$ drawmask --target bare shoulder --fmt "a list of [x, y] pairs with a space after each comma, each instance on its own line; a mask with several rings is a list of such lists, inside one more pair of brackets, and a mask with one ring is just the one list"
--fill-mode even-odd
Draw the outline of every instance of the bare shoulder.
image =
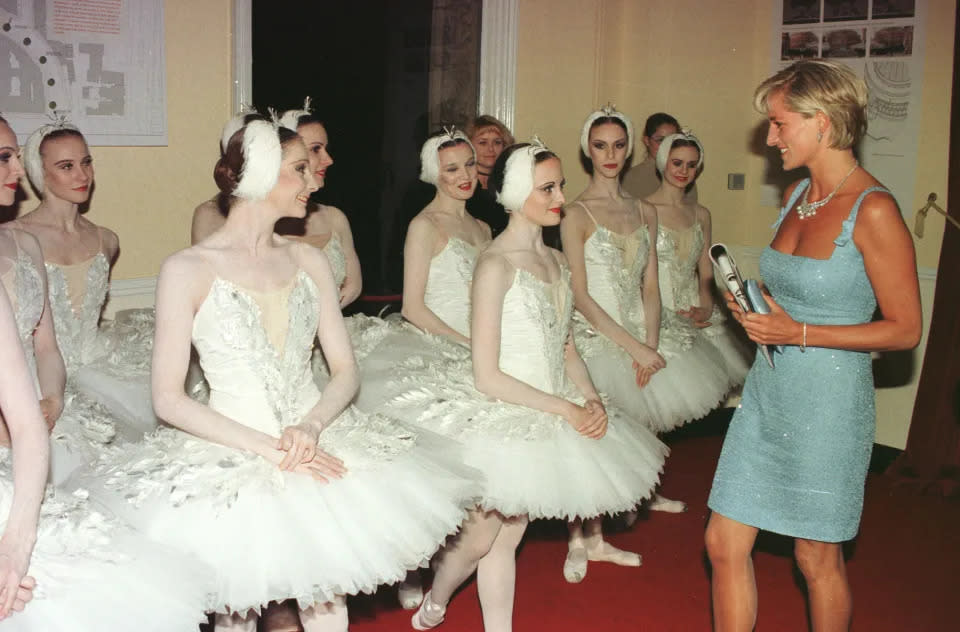
[[711, 214], [708, 208], [698, 203], [693, 204], [697, 220], [702, 223], [711, 223]]
[[416, 215], [411, 221], [408, 228], [408, 237], [415, 236], [422, 238], [439, 236], [440, 232], [429, 210], [425, 209]]
[[488, 248], [478, 255], [475, 270], [475, 275], [482, 274], [486, 276], [512, 273], [515, 269], [502, 247], [494, 240]]
[[861, 202], [855, 225], [858, 232], [862, 229], [873, 231], [906, 228], [901, 212], [894, 197], [887, 191], [873, 191], [866, 195]]
[[194, 208], [194, 218], [215, 215], [219, 215], [220, 213], [217, 201], [217, 196], [207, 200], [206, 200]]

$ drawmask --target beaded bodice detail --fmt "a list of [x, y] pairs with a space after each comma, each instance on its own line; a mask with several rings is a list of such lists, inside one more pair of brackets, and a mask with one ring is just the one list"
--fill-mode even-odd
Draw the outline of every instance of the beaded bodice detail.
[[264, 327], [260, 305], [251, 293], [234, 283], [218, 277], [195, 315], [192, 336], [210, 391], [209, 405], [225, 415], [252, 428], [277, 436], [285, 426], [299, 423], [303, 414], [320, 396], [313, 382], [310, 367], [311, 350], [319, 319], [318, 289], [308, 275], [299, 271], [288, 294], [283, 290], [258, 294], [261, 300], [286, 300], [288, 319], [281, 349], [275, 348], [270, 341], [271, 335]]
[[[620, 234], [597, 224], [593, 232], [584, 244], [584, 256], [588, 290], [590, 295], [604, 311], [635, 338], [643, 340], [645, 336], [645, 319], [643, 301], [643, 279], [650, 248], [650, 233], [646, 225], [642, 225], [629, 234]], [[584, 319], [577, 313], [574, 317], [579, 321]]]
[[458, 237], [449, 237], [443, 249], [431, 260], [423, 303], [451, 328], [466, 337], [470, 337], [470, 295], [473, 272], [479, 249]]
[[513, 284], [505, 293], [501, 326], [501, 343], [499, 365], [502, 371], [539, 389], [552, 394], [562, 393], [566, 387], [565, 376], [564, 349], [569, 336], [573, 310], [573, 300], [569, 269], [562, 265], [560, 278], [551, 283], [544, 282], [523, 269], [517, 269]]
[[44, 308], [43, 283], [41, 274], [27, 254], [18, 249], [16, 258], [10, 259], [11, 267], [2, 277], [4, 286], [13, 306], [18, 332], [27, 361], [33, 376], [36, 372], [33, 335], [39, 323]]
[[[49, 289], [49, 299], [58, 344], [68, 372], [91, 361], [97, 349], [98, 325], [106, 299], [108, 288], [110, 267], [106, 255], [99, 251], [93, 258], [87, 270], [85, 288], [70, 288], [61, 265], [45, 262]], [[74, 310], [70, 297], [78, 292], [82, 293], [81, 309], [79, 313]]]
[[323, 250], [329, 262], [335, 283], [336, 287], [342, 287], [346, 277], [346, 260], [343, 246], [337, 233], [332, 233], [330, 238], [324, 247]]
[[661, 300], [663, 310], [672, 316], [677, 309], [686, 309], [699, 304], [699, 285], [697, 267], [704, 244], [704, 236], [701, 224], [696, 221], [690, 227], [683, 229], [666, 228], [663, 224], [658, 225], [657, 246], [658, 266]]

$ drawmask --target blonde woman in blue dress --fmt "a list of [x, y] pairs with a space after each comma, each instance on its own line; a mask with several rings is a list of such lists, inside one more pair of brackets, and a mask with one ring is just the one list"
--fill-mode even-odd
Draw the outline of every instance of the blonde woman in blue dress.
[[892, 194], [858, 164], [853, 149], [867, 131], [868, 85], [845, 65], [822, 59], [799, 61], [764, 81], [755, 91], [754, 104], [770, 120], [766, 144], [779, 150], [785, 171], [805, 167], [811, 175], [787, 188], [771, 245], [760, 256], [760, 274], [768, 292], [769, 314], [743, 314], [728, 295], [728, 305], [751, 339], [759, 344], [780, 345], [773, 368], [758, 354], [745, 383], [743, 397], [727, 432], [709, 498], [710, 516], [705, 538], [711, 564], [714, 625], [718, 632], [747, 632], [755, 627], [758, 599], [751, 554], [760, 529], [793, 537], [796, 562], [806, 582], [810, 628], [816, 632], [847, 631], [851, 625], [852, 601], [842, 545], [857, 534], [863, 505], [865, 479], [874, 441], [875, 409], [871, 353], [914, 348], [921, 336], [921, 311], [913, 241]]
[[[564, 252], [569, 262], [577, 311], [573, 317], [577, 344], [597, 388], [638, 423], [644, 424], [656, 432], [666, 431], [705, 414], [717, 405], [728, 389], [721, 358], [704, 339], [689, 341], [661, 335], [660, 318], [661, 313], [655, 244], [657, 231], [656, 209], [630, 196], [620, 187], [620, 175], [633, 149], [634, 131], [630, 118], [609, 105], [590, 114], [582, 126], [581, 149], [591, 164], [591, 184], [567, 207], [561, 230]], [[564, 574], [568, 581], [579, 582], [586, 576], [588, 561], [606, 561], [626, 566], [640, 566], [640, 555], [613, 547], [602, 539], [601, 521], [595, 518], [582, 526], [573, 522]], [[647, 506], [653, 510], [672, 512], [685, 511], [685, 504], [656, 494]]]

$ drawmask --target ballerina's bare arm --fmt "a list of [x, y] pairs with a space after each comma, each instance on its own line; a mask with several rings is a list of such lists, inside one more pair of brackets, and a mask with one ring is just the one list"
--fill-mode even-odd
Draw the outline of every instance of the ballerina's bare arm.
[[66, 374], [64, 362], [57, 343], [49, 302], [46, 273], [39, 244], [31, 234], [21, 232], [18, 238], [21, 244], [32, 260], [41, 277], [43, 289], [44, 303], [42, 315], [33, 336], [33, 340], [38, 380], [41, 396], [40, 407], [48, 426], [51, 430], [63, 410]]
[[561, 237], [563, 248], [569, 264], [576, 308], [596, 330], [625, 350], [635, 361], [644, 366], [654, 366], [664, 361], [656, 352], [656, 346], [651, 347], [635, 338], [609, 315], [592, 297], [589, 293], [584, 251], [584, 246], [594, 225], [580, 205], [572, 205], [566, 208], [566, 215], [561, 224]]
[[605, 424], [605, 413], [593, 412], [561, 397], [547, 393], [505, 373], [499, 367], [502, 327], [503, 302], [517, 272], [516, 268], [502, 255], [487, 253], [479, 256], [474, 274], [472, 292], [471, 338], [475, 343], [472, 347], [472, 359], [475, 387], [481, 392], [504, 401], [562, 416], [578, 430], [592, 422], [597, 423], [602, 415]]
[[36, 536], [39, 512], [47, 477], [49, 462], [49, 445], [46, 426], [42, 418], [33, 382], [22, 348], [12, 308], [5, 291], [0, 288], [0, 347], [4, 369], [0, 374], [0, 407], [4, 414], [13, 450], [13, 471], [14, 493], [11, 507], [0, 542], [0, 620], [16, 609], [22, 609], [25, 602], [30, 600], [33, 580], [26, 575]]
[[331, 376], [319, 401], [304, 418], [321, 430], [337, 418], [355, 397], [360, 384], [359, 370], [339, 304], [339, 290], [335, 285], [328, 259], [320, 252], [304, 244], [295, 244], [295, 249], [298, 262], [314, 281], [319, 291], [320, 309], [317, 337], [329, 366]]
[[698, 260], [697, 269], [699, 284], [699, 304], [684, 307], [678, 306], [680, 313], [694, 321], [698, 325], [704, 327], [709, 325], [708, 321], [712, 312], [714, 304], [714, 280], [712, 263], [709, 257], [709, 248], [712, 242], [712, 222], [710, 212], [704, 207], [697, 204], [696, 209], [695, 221], [701, 224], [704, 239], [704, 243]]
[[643, 295], [646, 336], [645, 342], [648, 347], [655, 350], [659, 345], [659, 334], [662, 304], [659, 285], [658, 258], [656, 248], [658, 229], [656, 208], [651, 204], [637, 200], [644, 221], [648, 229], [649, 241], [648, 257], [644, 272], [642, 295]]
[[[912, 239], [895, 201], [887, 193], [871, 193], [863, 201], [854, 227], [853, 238], [854, 244], [862, 254], [865, 270], [873, 289], [882, 316], [879, 320], [857, 325], [807, 325], [806, 344], [810, 346], [869, 352], [911, 349], [919, 343], [922, 327], [922, 320], [915, 255]], [[775, 297], [766, 296], [772, 310], [769, 315], [751, 314], [745, 316], [737, 309], [734, 314], [743, 324], [749, 336], [758, 343], [800, 345], [803, 341], [803, 324], [794, 320], [775, 301]]]
[[362, 272], [360, 262], [355, 247], [351, 228], [348, 220], [344, 213], [335, 207], [325, 207], [329, 215], [334, 232], [338, 235], [344, 254], [346, 266], [344, 283], [340, 289], [340, 305], [342, 309], [353, 302], [360, 296], [362, 289]]
[[470, 340], [452, 328], [432, 311], [425, 303], [425, 295], [431, 260], [440, 250], [444, 237], [430, 219], [420, 214], [411, 221], [404, 245], [404, 258], [402, 316], [410, 322], [426, 332], [448, 337], [469, 346]]

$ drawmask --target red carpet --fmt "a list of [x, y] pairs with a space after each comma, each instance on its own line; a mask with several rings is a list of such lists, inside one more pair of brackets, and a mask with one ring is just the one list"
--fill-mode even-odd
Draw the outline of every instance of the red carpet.
[[[655, 513], [642, 517], [631, 530], [611, 533], [615, 545], [643, 553], [643, 567], [627, 569], [593, 563], [583, 584], [566, 584], [561, 571], [565, 553], [565, 527], [559, 523], [533, 523], [519, 553], [515, 627], [516, 632], [562, 631], [697, 631], [710, 629], [709, 579], [702, 538], [707, 513], [706, 501], [722, 438], [688, 432], [668, 439], [673, 449], [663, 480], [663, 495], [687, 501], [691, 510], [684, 515]], [[931, 497], [916, 497], [897, 492], [886, 477], [869, 475], [865, 508], [860, 537], [848, 547], [848, 568], [855, 601], [854, 630], [874, 632], [960, 630], [960, 502]], [[804, 596], [790, 556], [790, 542], [784, 538], [766, 537], [759, 542], [755, 560], [760, 597], [758, 631], [807, 631]], [[384, 589], [377, 595], [351, 599], [351, 632], [396, 632], [409, 630], [409, 613], [398, 608], [393, 589]], [[470, 582], [450, 604], [442, 632], [482, 632], [475, 582]]]

